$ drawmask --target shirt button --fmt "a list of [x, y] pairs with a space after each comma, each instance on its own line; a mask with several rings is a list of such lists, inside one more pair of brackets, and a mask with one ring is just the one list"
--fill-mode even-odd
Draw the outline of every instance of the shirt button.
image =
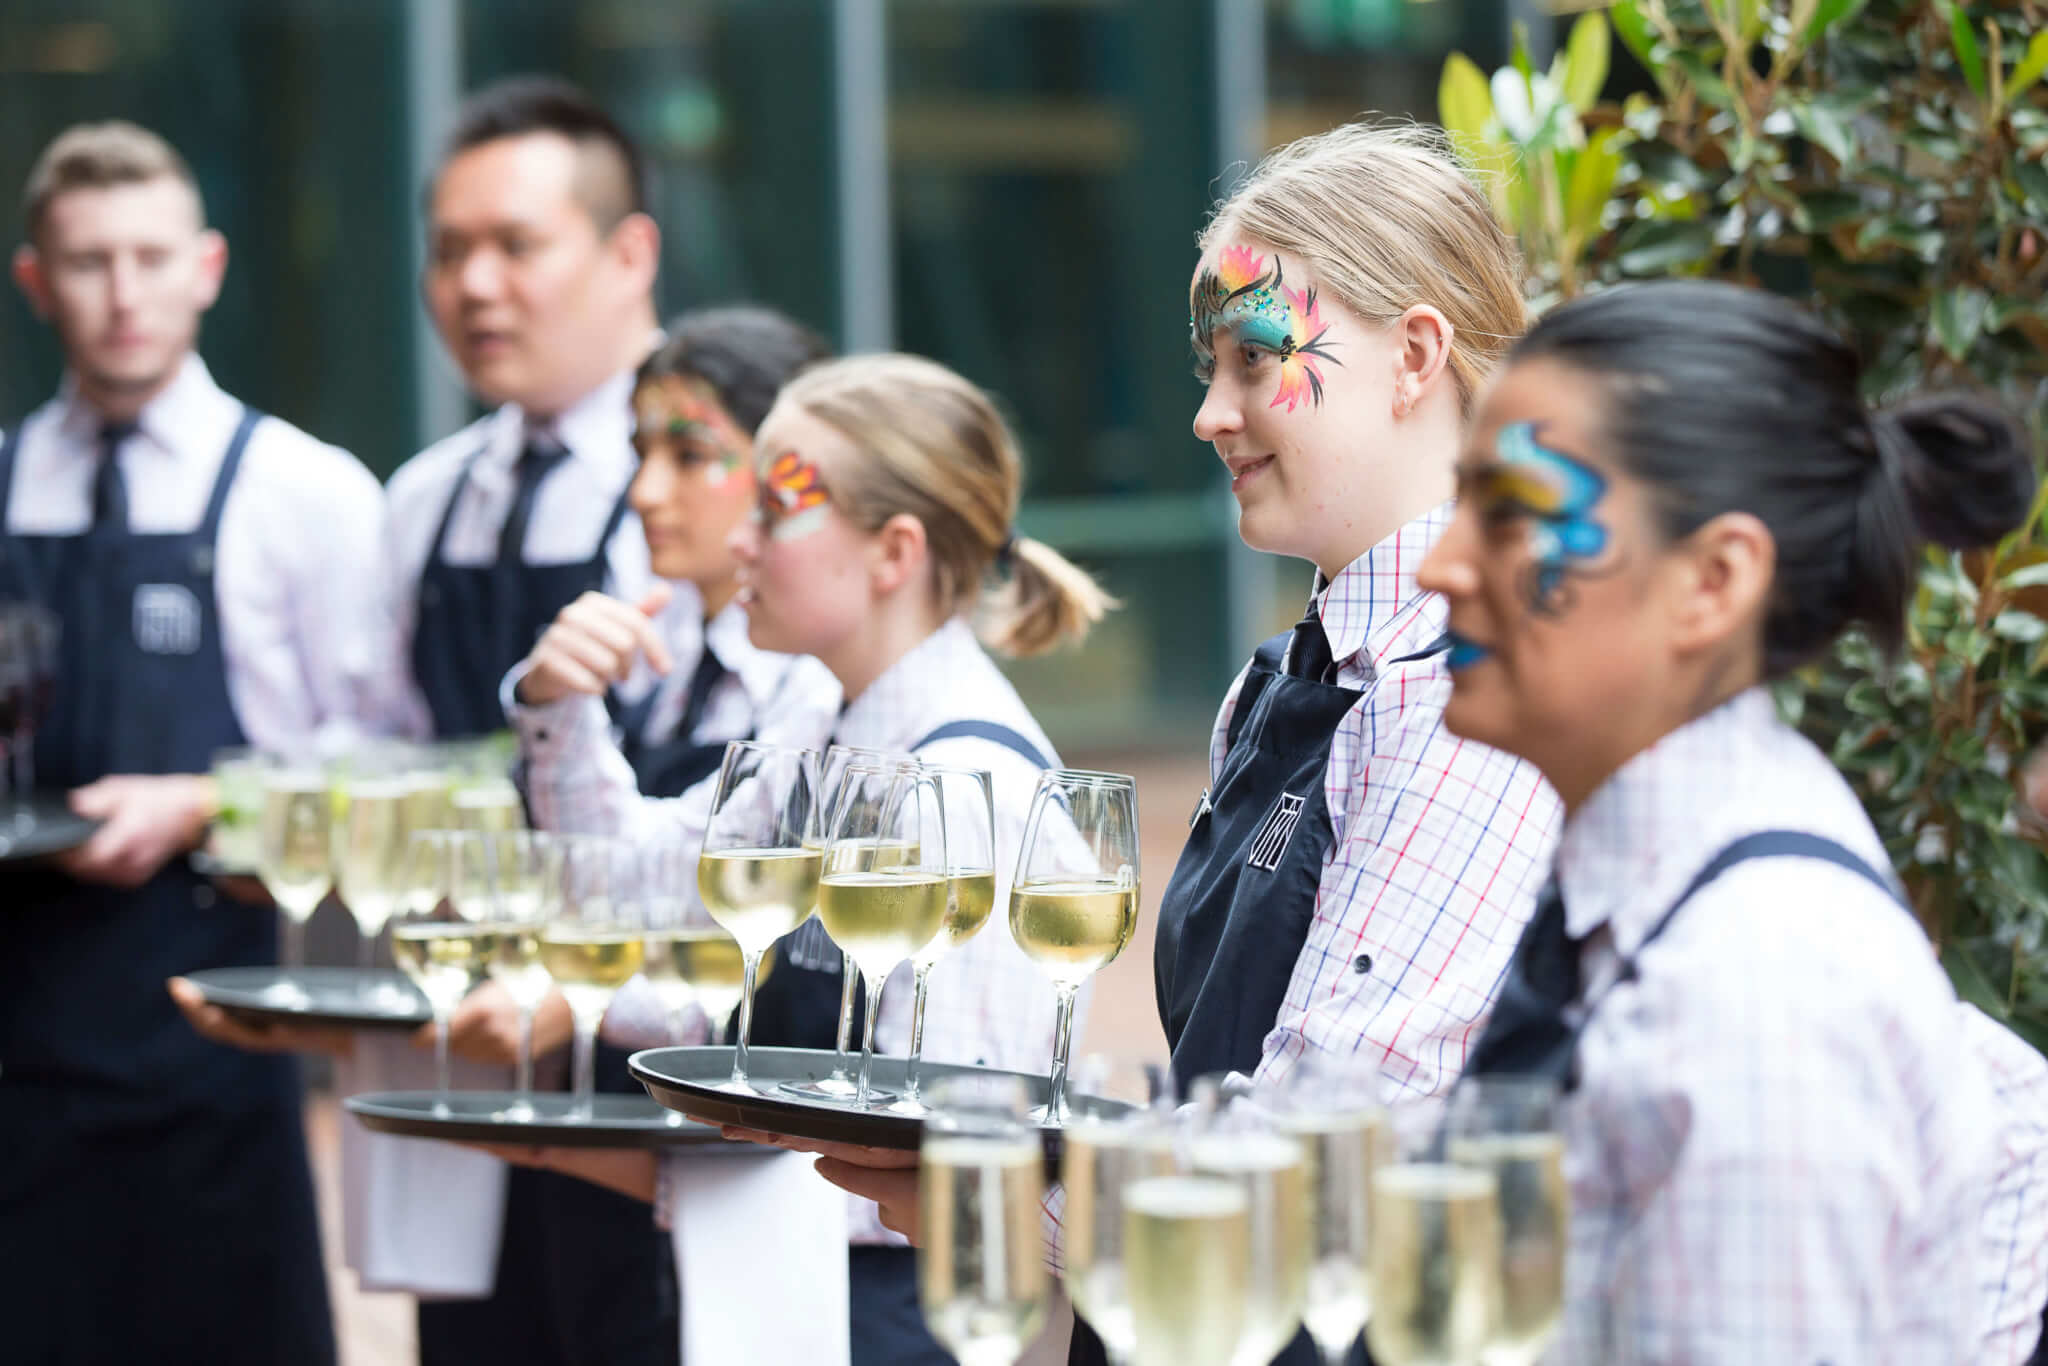
[[1352, 965], [1355, 972], [1360, 975], [1368, 974], [1372, 966], [1372, 957], [1368, 954], [1360, 954], [1354, 960]]

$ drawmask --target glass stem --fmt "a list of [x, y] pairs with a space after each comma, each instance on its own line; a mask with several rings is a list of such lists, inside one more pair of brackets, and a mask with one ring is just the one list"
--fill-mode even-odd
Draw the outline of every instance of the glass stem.
[[905, 1097], [913, 1102], [921, 1100], [919, 1076], [929, 975], [931, 963], [918, 963], [914, 969], [914, 991], [911, 1042], [906, 1068]]
[[448, 1098], [451, 1086], [449, 1049], [450, 1043], [450, 1019], [447, 1013], [437, 1012], [435, 1019], [436, 1094], [435, 1113], [444, 1116], [449, 1113]]
[[1075, 988], [1062, 986], [1057, 991], [1057, 1004], [1054, 1058], [1049, 1081], [1046, 1113], [1047, 1123], [1064, 1126], [1068, 1118], [1066, 1086], [1071, 1046], [1072, 1019], [1076, 992]]
[[358, 967], [366, 971], [374, 967], [377, 932], [364, 930], [359, 927]]
[[842, 1081], [847, 1079], [849, 1056], [851, 1046], [856, 1002], [857, 968], [850, 955], [842, 954], [842, 1000], [837, 1035], [837, 1056], [832, 1076]]
[[867, 1012], [864, 1031], [863, 1047], [855, 1100], [855, 1109], [868, 1109], [870, 1102], [870, 1078], [873, 1055], [876, 1024], [883, 982], [877, 979], [869, 982], [867, 993]]
[[730, 1083], [746, 1085], [748, 1077], [748, 1049], [755, 998], [757, 969], [762, 956], [760, 952], [743, 953], [743, 987], [736, 1038], [733, 1067]]
[[595, 1073], [595, 1049], [598, 1020], [585, 1018], [579, 1011], [574, 1018], [573, 1094], [575, 1114], [587, 1120], [593, 1112]]
[[284, 967], [298, 969], [304, 965], [304, 921], [286, 911], [284, 933]]
[[534, 1010], [529, 1008], [521, 1011], [516, 1071], [516, 1089], [520, 1099], [530, 1102], [533, 1089], [533, 1058], [532, 1054]]

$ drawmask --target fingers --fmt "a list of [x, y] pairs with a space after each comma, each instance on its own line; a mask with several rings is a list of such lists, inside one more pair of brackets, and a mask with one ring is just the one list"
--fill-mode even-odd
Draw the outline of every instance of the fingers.
[[846, 1163], [824, 1156], [815, 1165], [818, 1174], [830, 1183], [852, 1194], [876, 1202], [884, 1226], [916, 1241], [920, 1204], [917, 1172], [910, 1170], [883, 1170]]
[[105, 778], [72, 790], [68, 796], [69, 805], [74, 813], [87, 819], [102, 820], [111, 815], [119, 803], [120, 785], [116, 779]]
[[194, 1031], [211, 1041], [247, 1051], [268, 1053], [287, 1052], [322, 1053], [339, 1058], [349, 1057], [353, 1050], [353, 1036], [349, 1031], [282, 1023], [258, 1024], [243, 1021], [206, 1002], [196, 986], [187, 979], [176, 977], [167, 980], [166, 989]]

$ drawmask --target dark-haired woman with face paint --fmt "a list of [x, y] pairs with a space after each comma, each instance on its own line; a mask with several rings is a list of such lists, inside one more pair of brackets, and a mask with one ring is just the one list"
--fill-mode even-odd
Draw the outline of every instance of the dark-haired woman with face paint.
[[[1993, 539], [2025, 517], [2035, 479], [2027, 450], [2008, 419], [1976, 400], [1934, 398], [1882, 413], [1863, 407], [1856, 354], [1795, 306], [1723, 284], [1658, 284], [1615, 290], [1558, 308], [1522, 339], [1480, 406], [1460, 463], [1458, 512], [1419, 577], [1448, 600], [1455, 685], [1444, 720], [1459, 735], [1523, 755], [1551, 780], [1568, 812], [1556, 866], [1468, 1072], [1545, 1072], [1576, 1088], [1566, 1148], [1574, 1218], [1560, 1361], [1687, 1363], [1978, 1363], [1986, 1360], [1984, 1212], [2004, 1179], [1992, 1136], [2003, 1123], [1981, 1044], [1893, 879], [1884, 846], [1850, 789], [1821, 753], [1779, 719], [1764, 685], [1814, 656], [1851, 624], [1896, 647], [1923, 540], [1963, 548]], [[2043, 1231], [2035, 1227], [2015, 1260], [2038, 1260]]]

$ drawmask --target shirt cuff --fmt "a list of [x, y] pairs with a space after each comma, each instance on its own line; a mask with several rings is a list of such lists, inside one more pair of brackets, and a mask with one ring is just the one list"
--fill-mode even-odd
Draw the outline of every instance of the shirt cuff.
[[513, 691], [525, 672], [522, 664], [509, 673], [501, 684], [500, 701], [529, 761], [546, 763], [579, 746], [586, 735], [610, 736], [610, 718], [602, 699], [577, 692], [537, 706], [518, 702]]

